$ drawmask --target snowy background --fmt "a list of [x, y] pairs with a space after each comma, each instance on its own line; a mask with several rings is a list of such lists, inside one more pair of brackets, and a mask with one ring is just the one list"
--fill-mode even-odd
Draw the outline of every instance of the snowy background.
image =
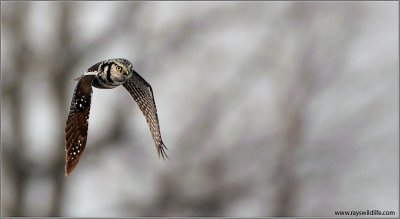
[[[399, 212], [399, 25], [398, 2], [1, 2], [1, 81], [2, 85], [1, 130], [1, 215], [6, 216], [59, 216], [92, 217], [156, 216], [333, 216], [336, 210], [374, 210]], [[168, 149], [169, 161], [159, 160], [146, 122], [137, 106], [122, 86], [111, 90], [94, 89], [86, 152], [69, 178], [64, 176], [64, 126], [76, 82], [70, 81], [96, 62], [121, 56], [132, 61], [135, 68], [153, 87], [163, 139]]]

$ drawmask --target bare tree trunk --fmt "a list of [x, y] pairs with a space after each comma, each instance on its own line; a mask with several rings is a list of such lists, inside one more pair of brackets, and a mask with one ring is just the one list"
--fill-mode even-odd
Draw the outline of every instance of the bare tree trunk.
[[12, 116], [13, 125], [12, 130], [14, 137], [10, 151], [11, 158], [9, 158], [11, 165], [14, 178], [13, 180], [15, 188], [15, 201], [11, 210], [11, 216], [25, 216], [25, 205], [24, 203], [29, 176], [28, 165], [24, 156], [24, 151], [25, 149], [23, 139], [24, 139], [22, 115], [23, 113], [22, 107], [23, 107], [22, 101], [23, 95], [21, 79], [22, 79], [27, 70], [28, 58], [31, 54], [23, 24], [24, 24], [28, 10], [30, 5], [25, 3], [19, 3], [14, 6], [12, 15], [13, 16], [8, 24], [13, 36], [17, 41], [13, 46], [13, 59], [15, 63], [13, 71], [15, 78], [12, 85], [9, 85], [8, 94], [11, 100], [11, 108], [13, 109]]
[[293, 112], [293, 115], [287, 125], [284, 136], [285, 140], [284, 147], [279, 160], [279, 164], [275, 174], [277, 178], [277, 188], [278, 188], [276, 204], [277, 208], [275, 209], [274, 216], [294, 216], [295, 214], [296, 202], [298, 197], [299, 181], [296, 175], [296, 169], [295, 171], [296, 163], [296, 156], [297, 152], [301, 149], [302, 143], [303, 129], [304, 125], [302, 119], [301, 110]]

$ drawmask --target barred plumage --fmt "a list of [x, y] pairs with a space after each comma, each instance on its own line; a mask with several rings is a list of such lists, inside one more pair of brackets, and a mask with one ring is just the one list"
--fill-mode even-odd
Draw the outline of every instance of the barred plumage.
[[150, 129], [154, 142], [155, 142], [158, 155], [164, 158], [168, 158], [167, 153], [166, 155], [165, 149], [167, 149], [162, 140], [159, 126], [159, 122], [157, 114], [157, 109], [155, 103], [152, 89], [150, 85], [137, 73], [133, 70], [133, 74], [123, 85], [129, 92], [138, 105], [140, 109], [145, 117]]
[[92, 86], [101, 89], [112, 89], [122, 84], [125, 87], [136, 102], [145, 117], [148, 124], [159, 155], [163, 158], [168, 158], [165, 149], [167, 149], [162, 141], [157, 113], [157, 109], [155, 103], [152, 88], [138, 73], [134, 71], [131, 63], [125, 59], [111, 59], [97, 63], [89, 68], [86, 73], [77, 79], [79, 80], [76, 86], [72, 100], [68, 117], [65, 128], [66, 158], [65, 175], [68, 176], [76, 166], [85, 148], [87, 139], [88, 123], [92, 92]]

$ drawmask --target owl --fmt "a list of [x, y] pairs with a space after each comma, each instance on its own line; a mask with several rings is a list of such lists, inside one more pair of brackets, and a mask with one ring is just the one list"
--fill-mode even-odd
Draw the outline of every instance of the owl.
[[161, 137], [159, 122], [157, 114], [157, 110], [152, 89], [149, 83], [144, 79], [134, 70], [131, 62], [122, 58], [112, 59], [99, 62], [91, 67], [81, 76], [75, 79], [78, 81], [73, 94], [68, 117], [66, 122], [65, 129], [66, 156], [65, 175], [68, 176], [73, 171], [85, 149], [87, 139], [92, 93], [92, 87], [103, 89], [111, 89], [121, 85], [128, 91], [145, 117], [150, 129], [151, 134], [155, 144], [159, 157], [168, 158], [165, 150], [166, 148]]

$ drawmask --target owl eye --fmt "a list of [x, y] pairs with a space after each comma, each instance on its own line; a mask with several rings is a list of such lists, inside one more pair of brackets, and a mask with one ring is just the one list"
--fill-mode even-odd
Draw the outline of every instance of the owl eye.
[[116, 66], [116, 70], [119, 72], [123, 71], [122, 70], [122, 67], [118, 66]]

